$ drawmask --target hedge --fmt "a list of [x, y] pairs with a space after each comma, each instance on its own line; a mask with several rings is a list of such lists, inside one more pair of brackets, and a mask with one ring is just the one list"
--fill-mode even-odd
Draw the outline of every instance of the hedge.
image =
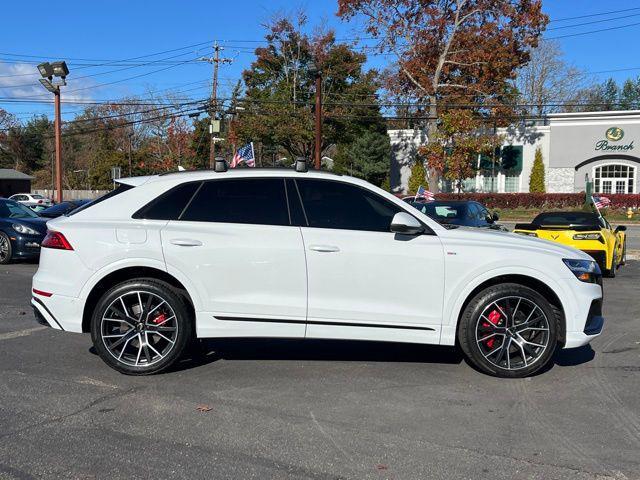
[[[538, 209], [578, 207], [584, 204], [584, 193], [464, 193], [460, 194], [450, 193], [438, 193], [435, 200], [472, 200], [485, 204], [488, 208], [497, 209], [538, 208]], [[602, 196], [604, 196], [611, 200], [610, 208], [616, 209], [627, 208], [640, 208], [640, 194], [607, 194]]]

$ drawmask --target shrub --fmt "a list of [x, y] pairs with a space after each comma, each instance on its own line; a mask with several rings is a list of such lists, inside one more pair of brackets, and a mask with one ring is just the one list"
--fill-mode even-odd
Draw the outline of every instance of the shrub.
[[[460, 194], [450, 193], [436, 193], [436, 200], [471, 200], [480, 202], [492, 209], [519, 209], [526, 208], [544, 210], [548, 209], [577, 208], [582, 206], [584, 202], [584, 193], [464, 193]], [[629, 208], [640, 208], [640, 194], [605, 194], [604, 196], [611, 199], [611, 209]]]
[[545, 169], [543, 160], [542, 156], [542, 152], [540, 146], [536, 150], [533, 164], [530, 176], [529, 183], [529, 193], [545, 193]]
[[426, 170], [423, 161], [418, 157], [411, 169], [411, 175], [408, 182], [408, 187], [409, 193], [414, 194], [416, 193], [420, 185], [424, 186], [428, 190], [428, 185], [426, 177]]

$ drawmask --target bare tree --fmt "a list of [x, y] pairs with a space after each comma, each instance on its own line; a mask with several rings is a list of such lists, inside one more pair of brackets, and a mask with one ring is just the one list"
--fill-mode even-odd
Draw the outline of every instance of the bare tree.
[[567, 110], [563, 104], [574, 103], [578, 100], [577, 93], [586, 87], [587, 77], [584, 72], [565, 61], [563, 51], [557, 42], [545, 41], [532, 51], [530, 61], [518, 71], [515, 85], [519, 93], [519, 102], [525, 104], [524, 111], [529, 114], [539, 116]]

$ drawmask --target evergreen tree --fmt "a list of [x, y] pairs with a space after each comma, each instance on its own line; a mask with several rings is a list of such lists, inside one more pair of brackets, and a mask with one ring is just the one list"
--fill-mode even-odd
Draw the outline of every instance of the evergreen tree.
[[344, 149], [342, 165], [343, 170], [345, 170], [351, 175], [362, 178], [375, 185], [380, 186], [388, 175], [390, 168], [390, 141], [387, 134], [369, 130], [365, 130], [363, 133]]
[[420, 185], [424, 186], [427, 190], [429, 188], [426, 177], [426, 171], [423, 160], [421, 158], [417, 158], [414, 164], [411, 169], [411, 175], [409, 179], [408, 185], [409, 193], [414, 194], [416, 193]]
[[604, 105], [600, 105], [596, 110], [615, 110], [619, 108], [617, 104], [619, 99], [619, 88], [617, 84], [613, 78], [609, 78], [605, 83], [601, 85], [600, 89], [602, 98]]
[[631, 79], [627, 79], [624, 83], [620, 93], [620, 108], [624, 110], [632, 110], [640, 108], [640, 78], [635, 81]]
[[545, 169], [542, 154], [540, 147], [537, 147], [535, 154], [534, 161], [531, 172], [529, 182], [529, 193], [545, 193]]

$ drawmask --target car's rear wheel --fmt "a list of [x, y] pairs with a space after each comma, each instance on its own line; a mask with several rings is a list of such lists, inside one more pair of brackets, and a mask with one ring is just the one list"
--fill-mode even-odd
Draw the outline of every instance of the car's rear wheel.
[[12, 248], [10, 240], [8, 236], [4, 232], [0, 232], [0, 264], [7, 264], [11, 261], [12, 255]]
[[468, 360], [481, 371], [498, 377], [519, 378], [528, 376], [545, 367], [551, 362], [558, 341], [558, 323], [556, 311], [544, 297], [534, 290], [522, 285], [509, 283], [491, 286], [477, 294], [466, 307], [461, 318], [458, 333], [459, 343]]
[[167, 368], [175, 362], [181, 355], [192, 336], [192, 320], [183, 299], [174, 288], [163, 282], [153, 279], [134, 279], [115, 286], [105, 293], [98, 303], [92, 315], [91, 332], [94, 346], [101, 358], [111, 367], [125, 374], [144, 375], [156, 373]]

